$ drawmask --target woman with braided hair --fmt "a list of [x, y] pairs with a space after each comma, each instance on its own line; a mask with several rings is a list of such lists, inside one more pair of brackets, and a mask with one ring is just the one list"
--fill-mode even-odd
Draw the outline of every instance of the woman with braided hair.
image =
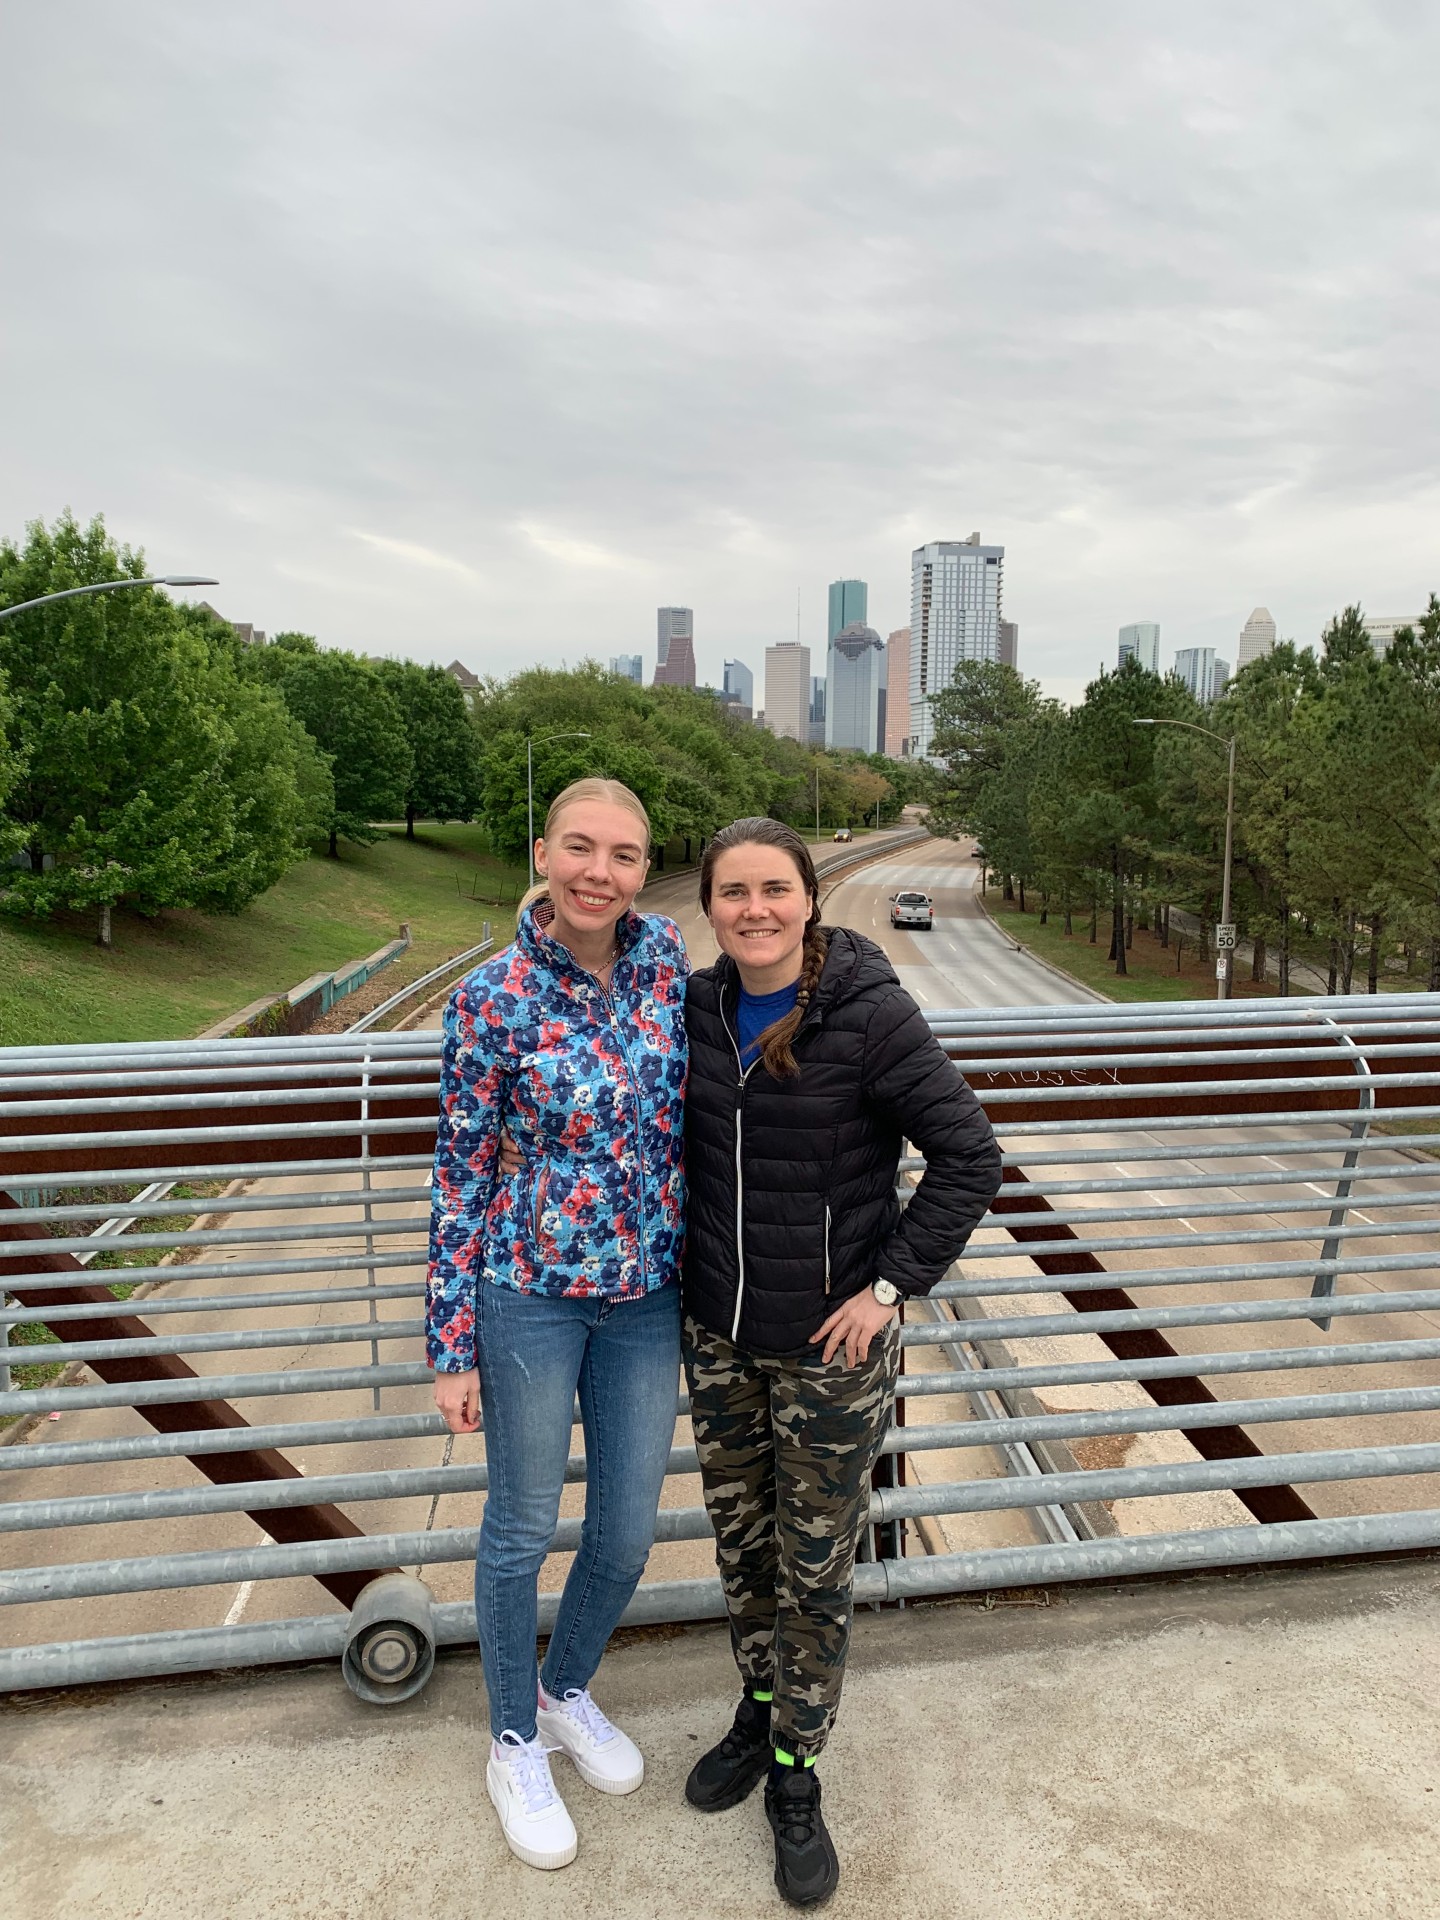
[[[683, 1343], [693, 1426], [743, 1693], [731, 1730], [690, 1772], [686, 1798], [702, 1812], [735, 1806], [766, 1776], [765, 1807], [774, 1836], [777, 1888], [792, 1905], [814, 1905], [833, 1892], [840, 1870], [822, 1815], [815, 1764], [838, 1708], [851, 1619], [854, 1557], [868, 1508], [871, 1470], [889, 1423], [900, 1350], [898, 1303], [927, 1293], [959, 1254], [1000, 1185], [1000, 1155], [984, 1113], [875, 943], [845, 928], [824, 929], [811, 853], [797, 832], [767, 817], [736, 821], [712, 838], [702, 860], [699, 895], [721, 953], [715, 965], [691, 975], [685, 1004], [690, 1060], [686, 1108], [688, 1208], [683, 1280]], [[907, 1138], [926, 1155], [927, 1171], [902, 1215], [896, 1197], [899, 1155]]]

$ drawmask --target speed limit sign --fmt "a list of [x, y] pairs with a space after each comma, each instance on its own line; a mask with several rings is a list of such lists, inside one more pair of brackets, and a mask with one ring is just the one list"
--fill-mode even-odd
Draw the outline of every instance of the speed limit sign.
[[1217, 923], [1215, 927], [1216, 943], [1217, 950], [1222, 952], [1233, 951], [1236, 945], [1236, 925], [1232, 923]]

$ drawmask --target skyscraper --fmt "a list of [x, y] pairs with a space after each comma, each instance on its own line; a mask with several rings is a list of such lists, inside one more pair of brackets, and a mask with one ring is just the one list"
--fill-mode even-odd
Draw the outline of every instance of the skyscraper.
[[808, 714], [809, 723], [808, 738], [810, 744], [823, 746], [825, 741], [826, 691], [826, 677], [812, 675], [810, 681], [810, 694]]
[[612, 658], [609, 664], [609, 670], [613, 674], [639, 684], [643, 684], [643, 656], [639, 654], [624, 654]]
[[1274, 619], [1265, 607], [1257, 607], [1251, 614], [1240, 633], [1237, 666], [1241, 669], [1272, 651], [1276, 643], [1277, 631]]
[[657, 666], [654, 683], [692, 687], [696, 686], [696, 670], [693, 641], [693, 613], [691, 609], [680, 607], [661, 607], [657, 613]]
[[1376, 653], [1383, 656], [1387, 653], [1399, 629], [1407, 626], [1418, 629], [1422, 615], [1400, 616], [1368, 616], [1364, 617], [1364, 628]]
[[826, 698], [825, 745], [831, 748], [847, 748], [869, 753], [877, 751], [878, 731], [878, 697], [884, 670], [884, 648], [877, 632], [857, 620], [843, 628], [830, 643]]
[[1160, 626], [1154, 622], [1136, 622], [1119, 628], [1119, 646], [1118, 665], [1123, 667], [1127, 659], [1133, 658], [1139, 666], [1154, 674], [1159, 674]]
[[728, 699], [738, 706], [742, 707], [749, 713], [753, 712], [754, 703], [753, 699], [754, 677], [749, 667], [739, 660], [725, 660], [723, 674], [723, 689]]
[[1184, 684], [1195, 699], [1205, 705], [1212, 704], [1223, 691], [1230, 677], [1229, 663], [1217, 657], [1213, 648], [1196, 647], [1177, 651], [1173, 671], [1174, 676]]
[[828, 593], [827, 645], [845, 627], [858, 622], [863, 625], [867, 621], [868, 587], [864, 581], [852, 579], [831, 582]]
[[910, 710], [909, 705], [911, 629], [903, 626], [889, 634], [886, 647], [886, 721], [882, 751], [895, 758], [907, 755], [910, 748]]
[[693, 610], [685, 607], [662, 607], [657, 610], [657, 665], [662, 667], [667, 664], [669, 647], [672, 638], [683, 637], [693, 639]]
[[1018, 624], [1001, 619], [998, 624], [999, 640], [999, 660], [1001, 664], [1018, 670]]
[[932, 542], [913, 552], [910, 681], [910, 750], [915, 755], [929, 757], [932, 729], [928, 698], [950, 684], [957, 664], [963, 660], [999, 660], [1004, 546], [982, 546], [978, 531], [962, 542]]
[[766, 648], [765, 662], [765, 725], [774, 734], [807, 743], [809, 731], [810, 649], [797, 642], [786, 642]]

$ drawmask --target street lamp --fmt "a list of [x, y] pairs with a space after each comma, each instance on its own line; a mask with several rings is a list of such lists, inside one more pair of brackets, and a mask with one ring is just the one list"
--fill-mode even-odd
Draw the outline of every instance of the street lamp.
[[[533, 793], [533, 744], [537, 743], [532, 736], [527, 736], [527, 809], [529, 886], [533, 887], [535, 883], [534, 850], [535, 839]], [[547, 744], [553, 741], [571, 738], [591, 738], [589, 731], [559, 732], [542, 738], [537, 744]]]
[[0, 609], [0, 621], [22, 612], [72, 597], [121, 589], [157, 585], [168, 587], [193, 587], [220, 584], [217, 580], [206, 577], [190, 576], [167, 576], [140, 579], [128, 578], [94, 583], [49, 594]]
[[1237, 735], [1224, 736], [1196, 724], [1167, 719], [1142, 718], [1132, 721], [1137, 725], [1173, 726], [1203, 734], [1228, 748], [1227, 800], [1222, 890], [1222, 919], [1216, 940], [1227, 939], [1231, 943], [1222, 949], [1223, 961], [1217, 973], [1217, 999], [1228, 1000], [1232, 993], [1234, 958], [1234, 929], [1231, 920], [1231, 890], [1235, 776]]

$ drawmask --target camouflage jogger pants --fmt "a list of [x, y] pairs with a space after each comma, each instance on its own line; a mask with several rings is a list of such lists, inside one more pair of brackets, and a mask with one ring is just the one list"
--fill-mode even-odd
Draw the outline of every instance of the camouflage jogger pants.
[[840, 1352], [828, 1366], [814, 1359], [768, 1359], [749, 1355], [685, 1317], [683, 1349], [706, 1505], [715, 1533], [734, 1656], [745, 1688], [773, 1691], [772, 1736], [777, 1747], [807, 1758], [822, 1751], [838, 1708], [851, 1623], [854, 1557], [868, 1509], [871, 1471], [889, 1422], [900, 1351], [898, 1321], [875, 1338], [866, 1361], [851, 1369]]

